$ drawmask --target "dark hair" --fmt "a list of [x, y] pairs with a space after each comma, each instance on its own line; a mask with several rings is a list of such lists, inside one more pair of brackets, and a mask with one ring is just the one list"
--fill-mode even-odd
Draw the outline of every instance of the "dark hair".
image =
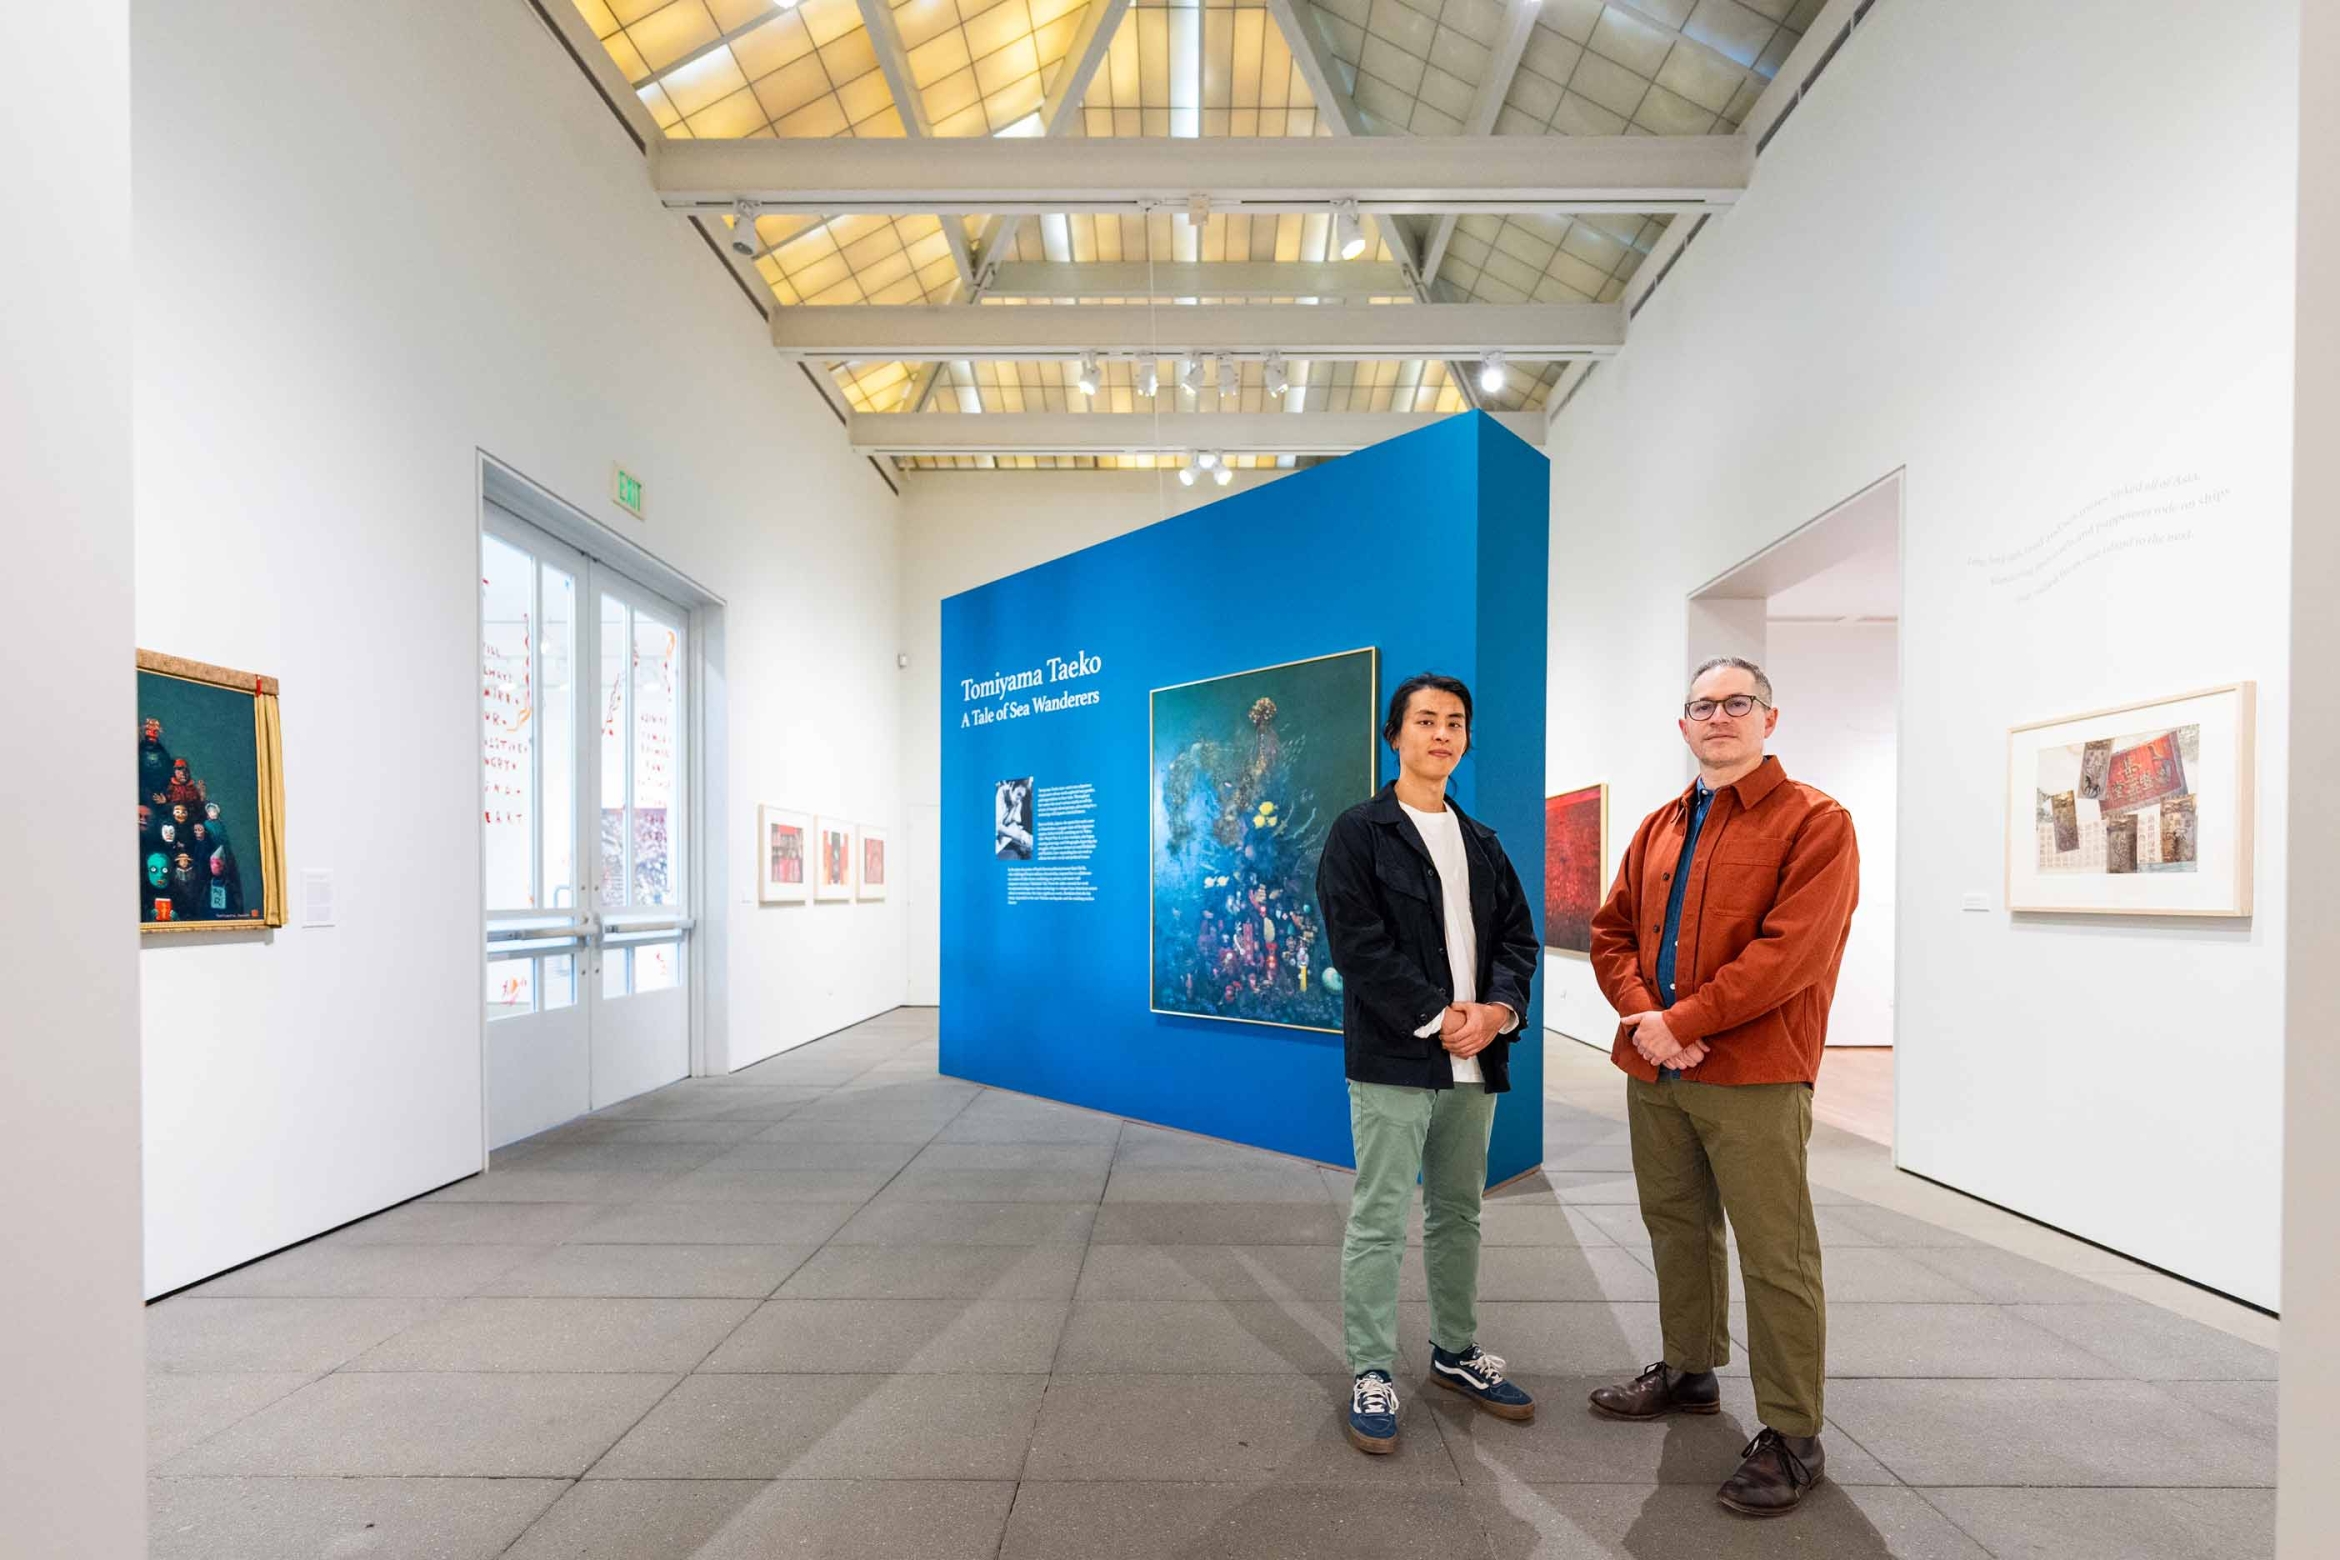
[[1468, 687], [1459, 679], [1440, 674], [1424, 672], [1406, 678], [1393, 692], [1382, 732], [1384, 743], [1394, 747], [1413, 694], [1425, 690], [1442, 691], [1456, 696], [1462, 702], [1467, 735], [1473, 721], [1473, 699]]

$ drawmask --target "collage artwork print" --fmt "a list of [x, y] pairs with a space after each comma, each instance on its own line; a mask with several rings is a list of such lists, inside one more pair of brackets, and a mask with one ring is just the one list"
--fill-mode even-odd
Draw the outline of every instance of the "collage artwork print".
[[1155, 1011], [1339, 1032], [1342, 1018], [1341, 976], [1333, 966], [1314, 888], [1320, 853], [1334, 819], [1374, 794], [1376, 653], [1369, 648], [1153, 691], [1151, 707], [1152, 1006]]
[[2191, 779], [2199, 765], [2200, 726], [2186, 726], [2042, 749], [2037, 759], [2036, 818], [2040, 870], [2044, 873], [2080, 874], [2191, 873], [2198, 870], [2198, 809]]
[[141, 923], [227, 922], [260, 923], [264, 919], [258, 871], [247, 873], [246, 862], [258, 860], [260, 797], [251, 694], [142, 670], [137, 675], [140, 723], [137, 762], [139, 849], [139, 911]]

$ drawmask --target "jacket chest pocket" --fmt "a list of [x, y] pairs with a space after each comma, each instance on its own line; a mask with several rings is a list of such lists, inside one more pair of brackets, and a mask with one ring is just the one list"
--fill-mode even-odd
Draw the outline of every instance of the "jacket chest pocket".
[[1374, 868], [1376, 878], [1386, 892], [1404, 899], [1427, 905], [1432, 897], [1428, 866], [1409, 853], [1401, 855], [1377, 853]]
[[1768, 910], [1776, 900], [1787, 844], [1780, 840], [1733, 841], [1719, 847], [1708, 870], [1707, 901], [1717, 908], [1757, 914]]

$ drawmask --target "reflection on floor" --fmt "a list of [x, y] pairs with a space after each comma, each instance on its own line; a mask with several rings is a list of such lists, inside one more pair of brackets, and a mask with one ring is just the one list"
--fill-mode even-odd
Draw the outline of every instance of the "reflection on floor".
[[1888, 1047], [1831, 1047], [1825, 1051], [1813, 1102], [1815, 1119], [1890, 1147], [1893, 1135], [1893, 1050]]
[[1562, 1040], [1547, 1047], [1547, 1170], [1488, 1202], [1482, 1272], [1484, 1340], [1544, 1402], [1534, 1425], [1502, 1424], [1421, 1387], [1427, 1327], [1417, 1260], [1405, 1270], [1402, 1451], [1368, 1460], [1343, 1440], [1337, 1250], [1351, 1178], [1276, 1156], [937, 1077], [933, 1012], [904, 1010], [727, 1078], [685, 1081], [515, 1146], [483, 1175], [160, 1303], [150, 1310], [153, 1556], [311, 1556], [934, 1557], [1698, 1556], [2233, 1556], [2271, 1552], [2275, 1357], [2237, 1307], [2193, 1321], [2138, 1296], [2151, 1274], [1890, 1170], [1877, 1146], [1824, 1125], [1813, 1144], [1831, 1306], [1830, 1483], [1784, 1522], [1734, 1520], [1711, 1497], [1755, 1423], [1743, 1359], [1727, 1374], [1724, 1416], [1641, 1427], [1591, 1419], [1582, 1394], [1660, 1353], [1649, 1250], [1633, 1202], [1616, 1076], [1602, 1055]]

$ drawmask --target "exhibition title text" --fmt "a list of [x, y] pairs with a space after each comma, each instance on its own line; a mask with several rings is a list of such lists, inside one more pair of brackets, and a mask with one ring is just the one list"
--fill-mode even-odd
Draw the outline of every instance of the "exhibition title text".
[[961, 727], [988, 724], [1038, 713], [1051, 713], [1098, 704], [1102, 694], [1097, 690], [1036, 695], [1028, 699], [1016, 699], [1013, 694], [1101, 674], [1102, 659], [1080, 650], [1071, 660], [1050, 655], [1044, 666], [978, 679], [961, 679], [963, 702], [998, 700], [996, 704], [963, 714]]

